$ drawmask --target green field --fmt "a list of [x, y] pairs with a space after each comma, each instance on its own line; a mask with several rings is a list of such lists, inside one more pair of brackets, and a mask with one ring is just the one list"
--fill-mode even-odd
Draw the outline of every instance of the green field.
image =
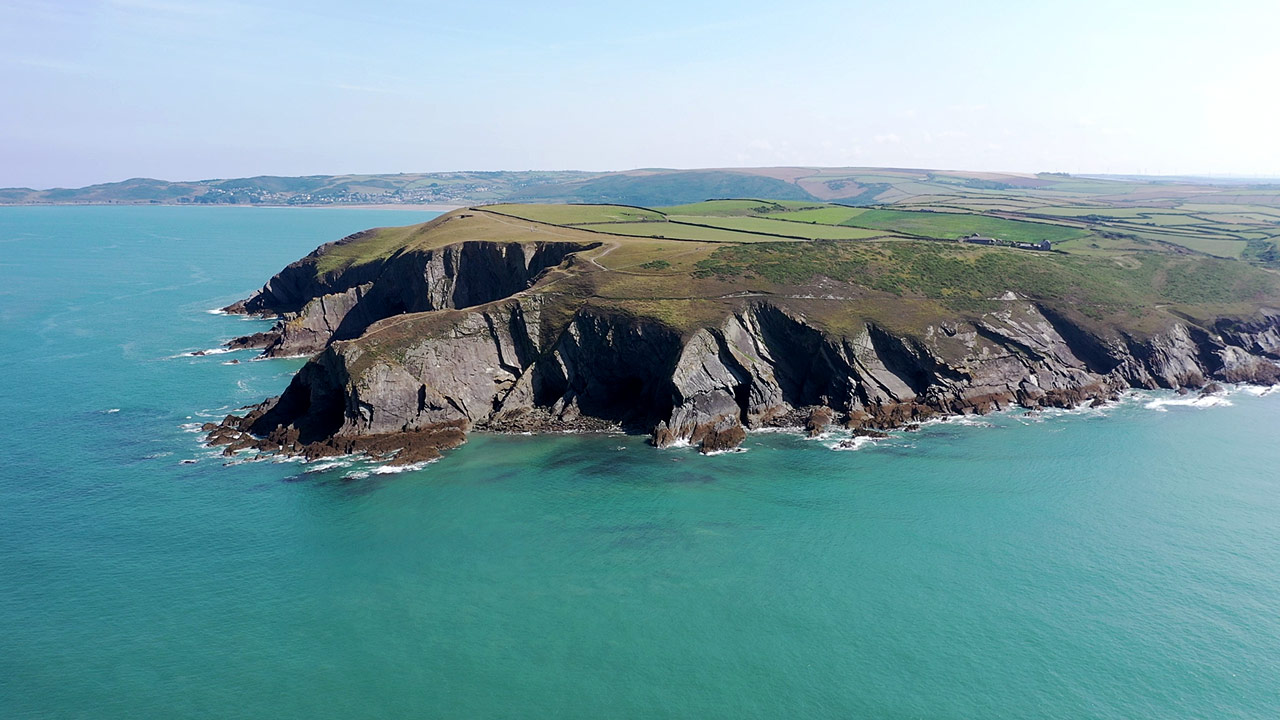
[[[614, 205], [496, 205], [484, 209], [539, 222], [625, 236], [716, 243], [769, 242], [779, 240], [862, 240], [909, 237], [953, 240], [977, 233], [1008, 243], [1052, 241], [1058, 250], [1092, 256], [1118, 252], [1152, 251], [1173, 245], [1207, 255], [1270, 264], [1277, 254], [1268, 250], [1277, 232], [1264, 207], [1235, 205], [1182, 207], [1104, 207], [1096, 204], [1052, 206], [1040, 204], [1021, 211], [1006, 198], [992, 198], [985, 208], [966, 213], [959, 208], [982, 205], [968, 196], [933, 196], [933, 205], [910, 203], [902, 207], [852, 208], [835, 204], [753, 199], [725, 199], [651, 209]], [[362, 249], [351, 248], [335, 254], [377, 254], [394, 242], [366, 239]], [[1038, 220], [1047, 216], [1059, 217], [1080, 227]]]
[[888, 244], [822, 243], [810, 245], [778, 244], [743, 245], [719, 248], [697, 266], [702, 276], [729, 278], [757, 275], [780, 285], [802, 284], [818, 276], [859, 283], [884, 292], [941, 299], [982, 300], [1011, 290], [1032, 298], [1068, 302], [1095, 316], [1125, 314], [1140, 306], [1161, 302], [1194, 304], [1235, 302], [1273, 296], [1280, 291], [1280, 278], [1236, 262], [1150, 253], [1134, 256], [1121, 264], [1105, 258], [1019, 252], [1002, 249], [922, 242], [901, 242]]
[[1004, 219], [972, 214], [929, 212], [919, 212], [873, 209], [856, 216], [844, 223], [851, 226], [897, 232], [923, 237], [946, 239], [957, 239], [974, 233], [1012, 242], [1038, 242], [1046, 239], [1056, 243], [1083, 237], [1089, 233], [1085, 230], [1043, 223]]
[[681, 222], [686, 222], [712, 226], [746, 232], [795, 237], [813, 240], [854, 240], [885, 236], [887, 233], [881, 231], [806, 222], [793, 222], [783, 218], [789, 218], [798, 213], [783, 213], [775, 215], [762, 217], [713, 217], [685, 216], [680, 218]]
[[821, 203], [779, 200], [735, 199], [724, 199], [674, 206], [660, 207], [656, 209], [670, 216], [692, 215], [701, 216], [722, 216], [753, 215], [771, 212], [781, 212], [797, 210], [803, 208], [820, 208], [825, 206]]
[[[1237, 239], [1223, 233], [1221, 223], [1187, 227], [1140, 225], [1141, 217], [1099, 224], [1080, 217], [1081, 228], [981, 214], [876, 208], [862, 210], [825, 204], [799, 211], [753, 200], [699, 203], [690, 208], [663, 208], [673, 219], [619, 222], [619, 218], [663, 218], [656, 209], [593, 205], [509, 205], [461, 209], [419, 226], [373, 230], [341, 245], [331, 246], [314, 260], [317, 275], [386, 257], [396, 252], [429, 251], [463, 242], [572, 242], [582, 246], [576, 258], [546, 272], [536, 286], [560, 303], [585, 299], [616, 311], [648, 316], [682, 331], [721, 322], [729, 307], [756, 297], [794, 298], [797, 310], [828, 329], [858, 331], [857, 324], [867, 319], [920, 329], [938, 322], [938, 317], [971, 317], [994, 310], [995, 299], [1010, 291], [1080, 313], [1094, 321], [1140, 333], [1157, 327], [1171, 311], [1204, 318], [1280, 301], [1280, 275], [1255, 265], [1280, 265], [1280, 253], [1268, 235]], [[953, 239], [976, 232], [1015, 242], [1051, 239], [1059, 252], [1034, 252], [1008, 247], [929, 241]], [[835, 210], [843, 225], [788, 220]]]
[[422, 226], [408, 226], [406, 227], [378, 228], [358, 234], [354, 240], [332, 245], [317, 261], [316, 268], [317, 274], [321, 275], [348, 267], [360, 265], [389, 257], [406, 244], [416, 228]]
[[1243, 240], [1198, 236], [1173, 235], [1145, 230], [1130, 230], [1135, 235], [1142, 238], [1164, 242], [1169, 242], [1198, 252], [1217, 257], [1230, 258], [1239, 258], [1247, 246], [1247, 242]]
[[573, 226], [579, 228], [598, 232], [629, 236], [727, 243], [742, 243], [766, 241], [777, 241], [782, 238], [765, 236], [725, 229], [669, 222], [644, 222], [642, 223], [618, 223], [584, 224]]
[[811, 222], [832, 225], [839, 225], [853, 217], [864, 212], [864, 209], [839, 206], [827, 206], [813, 209], [788, 211], [784, 213], [776, 213], [770, 214], [782, 219], [791, 220], [801, 222]]
[[664, 219], [662, 214], [653, 210], [617, 205], [540, 205], [507, 204], [485, 206], [486, 210], [540, 222], [564, 225], [576, 225], [592, 223], [660, 221]]

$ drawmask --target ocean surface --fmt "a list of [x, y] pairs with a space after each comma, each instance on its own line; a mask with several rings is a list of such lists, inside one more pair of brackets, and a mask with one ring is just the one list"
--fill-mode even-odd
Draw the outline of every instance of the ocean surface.
[[1280, 706], [1280, 395], [1241, 388], [1212, 403], [1148, 392], [1102, 410], [1025, 416], [1019, 412], [939, 424], [846, 452], [789, 434], [752, 434], [744, 452], [704, 458], [689, 450], [656, 451], [630, 436], [479, 436], [424, 469], [394, 474], [364, 463], [224, 463], [190, 428], [282, 390], [301, 360], [249, 361], [251, 353], [186, 356], [267, 324], [207, 312], [248, 294], [281, 267], [320, 244], [365, 227], [423, 221], [433, 213], [344, 209], [0, 207], [0, 718], [1277, 718]]

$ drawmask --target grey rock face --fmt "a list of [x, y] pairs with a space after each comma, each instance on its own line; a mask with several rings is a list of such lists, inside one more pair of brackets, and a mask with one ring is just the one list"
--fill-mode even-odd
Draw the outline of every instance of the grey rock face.
[[[407, 252], [319, 278], [307, 262], [289, 266], [236, 311], [282, 314], [273, 331], [232, 341], [274, 355], [316, 353], [281, 396], [262, 405], [235, 427], [298, 449], [325, 442], [329, 450], [356, 446], [346, 440], [466, 429], [529, 430], [616, 427], [651, 433], [657, 447], [688, 443], [710, 452], [740, 444], [747, 429], [776, 425], [805, 426], [815, 433], [834, 422], [865, 431], [903, 426], [937, 414], [982, 413], [1015, 405], [1032, 408], [1102, 402], [1127, 387], [1201, 388], [1215, 381], [1280, 383], [1280, 312], [1265, 311], [1250, 319], [1223, 319], [1207, 327], [1172, 319], [1163, 331], [1142, 337], [1091, 330], [1065, 312], [1007, 293], [997, 309], [969, 321], [940, 322], [909, 334], [870, 323], [840, 335], [829, 334], [782, 301], [744, 301], [721, 322], [683, 335], [658, 322], [594, 308], [584, 299], [566, 321], [563, 306], [548, 320], [547, 295], [521, 292], [584, 245], [569, 243], [464, 242], [438, 249]], [[398, 332], [388, 351], [377, 339]]]
[[505, 298], [528, 288], [542, 272], [561, 263], [571, 253], [585, 249], [581, 244], [556, 242], [528, 243], [465, 242], [438, 249], [401, 253], [317, 279], [314, 265], [300, 261], [286, 268], [249, 299], [227, 309], [236, 312], [280, 315], [280, 319], [270, 332], [229, 342], [232, 347], [262, 347], [264, 356], [278, 357], [314, 354], [333, 341], [358, 338], [375, 321], [401, 314], [472, 307]]
[[309, 364], [274, 406], [286, 410], [266, 413], [253, 431], [264, 434], [278, 427], [325, 428], [337, 436], [413, 431], [449, 422], [497, 430], [583, 427], [597, 421], [653, 432], [654, 445], [692, 444], [706, 450], [726, 449], [742, 441], [743, 430], [775, 424], [801, 425], [814, 422], [814, 408], [828, 408], [821, 424], [837, 418], [852, 427], [885, 428], [901, 426], [935, 414], [978, 413], [1013, 406], [1068, 406], [1111, 397], [1124, 387], [1200, 387], [1209, 378], [1273, 383], [1280, 379], [1275, 362], [1250, 352], [1271, 337], [1273, 326], [1217, 337], [1180, 323], [1143, 341], [1095, 336], [1057, 316], [1052, 320], [1031, 301], [1013, 300], [976, 322], [927, 328], [921, 337], [900, 336], [871, 324], [852, 337], [831, 337], [784, 308], [765, 302], [742, 307], [719, 327], [699, 329], [685, 338], [658, 324], [583, 308], [548, 346], [541, 346], [541, 298], [535, 294], [462, 312], [442, 329], [415, 339], [401, 357], [370, 360], [361, 342], [336, 342]]

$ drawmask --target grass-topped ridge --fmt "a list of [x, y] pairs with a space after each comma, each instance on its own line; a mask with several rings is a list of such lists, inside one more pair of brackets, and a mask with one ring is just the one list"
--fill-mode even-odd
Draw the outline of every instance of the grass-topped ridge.
[[[323, 249], [314, 260], [319, 275], [412, 251], [465, 242], [579, 242], [584, 249], [530, 291], [600, 305], [622, 312], [645, 314], [685, 330], [725, 310], [731, 298], [759, 296], [810, 298], [811, 311], [828, 316], [834, 326], [851, 298], [876, 299], [883, 314], [894, 298], [915, 308], [911, 317], [928, 315], [926, 308], [976, 309], [1010, 291], [1041, 302], [1071, 306], [1087, 316], [1121, 326], [1161, 306], [1205, 317], [1222, 308], [1240, 311], [1254, 305], [1280, 306], [1280, 275], [1263, 268], [1280, 254], [1262, 229], [1240, 230], [1239, 223], [1270, 221], [1272, 214], [1232, 206], [1222, 218], [1201, 205], [1187, 214], [1185, 223], [1170, 221], [1177, 209], [1102, 208], [1098, 202], [1052, 209], [1039, 203], [1020, 212], [1008, 206], [982, 207], [951, 196], [929, 205], [861, 208], [811, 201], [740, 198], [652, 208], [618, 204], [494, 205], [456, 210], [426, 224], [369, 231]], [[1198, 242], [1213, 250], [1237, 237], [1255, 262], [1221, 258], [1192, 247]], [[962, 242], [972, 234], [994, 239], [995, 245]], [[1052, 242], [1052, 252], [1025, 247], [1043, 240]], [[1162, 224], [1129, 227], [1128, 218]]]

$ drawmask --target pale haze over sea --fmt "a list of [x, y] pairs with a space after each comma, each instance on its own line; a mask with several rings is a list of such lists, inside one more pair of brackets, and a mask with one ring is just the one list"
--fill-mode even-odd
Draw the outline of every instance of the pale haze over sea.
[[1280, 4], [1264, 0], [1223, 3], [1087, 1], [1070, 3], [826, 2], [487, 3], [482, 10], [469, 3], [218, 2], [107, 0], [68, 3], [0, 0], [0, 92], [8, 109], [0, 117], [0, 186], [75, 186], [141, 176], [177, 180], [243, 176], [428, 171], [795, 165], [919, 167], [982, 170], [1267, 176], [1280, 175], [1279, 97], [1271, 89], [1280, 58], [1273, 35], [1280, 22]]

